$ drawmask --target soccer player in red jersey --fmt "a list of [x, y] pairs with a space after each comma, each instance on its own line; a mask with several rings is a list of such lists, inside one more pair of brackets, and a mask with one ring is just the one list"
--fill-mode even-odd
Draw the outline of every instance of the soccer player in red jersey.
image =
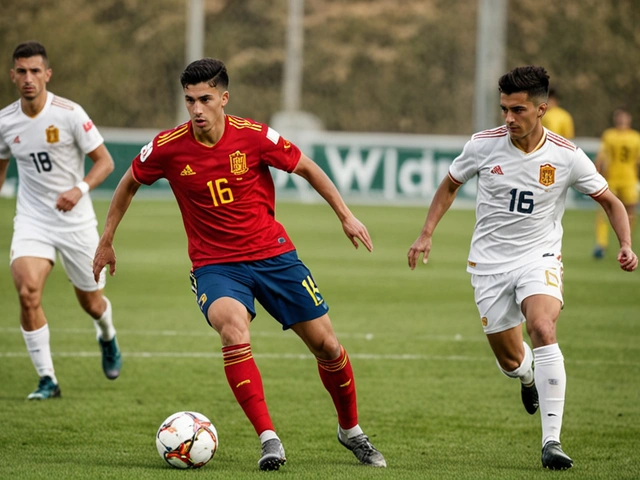
[[93, 265], [96, 280], [106, 264], [114, 275], [116, 263], [113, 241], [116, 229], [141, 184], [150, 185], [162, 177], [168, 180], [179, 205], [188, 239], [189, 255], [193, 265], [191, 279], [198, 304], [209, 324], [221, 337], [225, 374], [235, 397], [260, 437], [262, 448], [259, 469], [276, 470], [286, 462], [284, 450], [275, 430], [266, 405], [261, 376], [251, 353], [249, 324], [256, 315], [254, 304], [255, 298], [286, 329], [290, 328], [301, 338], [316, 357], [321, 380], [333, 400], [338, 416], [338, 440], [365, 465], [386, 467], [385, 458], [372, 445], [358, 424], [355, 382], [349, 357], [335, 335], [328, 313], [328, 307], [307, 267], [299, 260], [294, 246], [282, 225], [275, 220], [275, 192], [269, 166], [300, 175], [327, 201], [341, 221], [344, 232], [357, 249], [359, 241], [371, 252], [372, 243], [367, 229], [352, 213], [327, 175], [294, 145], [264, 124], [224, 114], [224, 109], [229, 99], [227, 70], [220, 60], [205, 58], [190, 64], [180, 76], [191, 121], [155, 137], [134, 160], [115, 190]]

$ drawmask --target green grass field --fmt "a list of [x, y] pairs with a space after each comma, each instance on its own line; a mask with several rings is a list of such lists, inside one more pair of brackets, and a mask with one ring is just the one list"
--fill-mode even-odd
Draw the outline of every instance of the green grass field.
[[[445, 216], [436, 234], [430, 263], [412, 272], [406, 267], [406, 253], [422, 225], [426, 208], [354, 207], [354, 212], [368, 227], [375, 245], [374, 253], [353, 249], [328, 205], [279, 204], [277, 217], [285, 225], [328, 302], [335, 330], [351, 357], [358, 387], [360, 424], [387, 458], [387, 470], [364, 468], [335, 440], [336, 416], [329, 397], [319, 380], [315, 361], [292, 332], [282, 332], [276, 322], [261, 310], [252, 326], [252, 348], [262, 373], [270, 411], [287, 452], [288, 463], [278, 472], [258, 472], [259, 443], [227, 385], [223, 372], [219, 341], [198, 310], [189, 285], [185, 235], [175, 202], [135, 200], [116, 236], [118, 272], [107, 284], [124, 361], [121, 377], [112, 382], [103, 377], [92, 323], [79, 307], [59, 263], [49, 279], [43, 302], [51, 329], [51, 344], [63, 398], [39, 403], [24, 400], [38, 383], [19, 330], [17, 299], [7, 263], [0, 270], [0, 357], [1, 479], [99, 479], [263, 478], [267, 475], [295, 479], [361, 478], [416, 479], [535, 479], [539, 478], [640, 479], [640, 284], [640, 274], [620, 271], [612, 254], [600, 261], [592, 260], [593, 211], [568, 211], [565, 216], [565, 308], [557, 325], [568, 377], [562, 445], [576, 465], [568, 472], [548, 472], [540, 466], [540, 417], [526, 415], [519, 399], [519, 384], [499, 373], [481, 328], [465, 264], [474, 212], [453, 210]], [[220, 449], [211, 463], [198, 471], [172, 470], [157, 454], [154, 437], [161, 420], [179, 410], [197, 410], [212, 418], [220, 437]], [[0, 251], [8, 258], [15, 200], [0, 199]], [[100, 223], [104, 220], [107, 202], [98, 201], [96, 207]]]

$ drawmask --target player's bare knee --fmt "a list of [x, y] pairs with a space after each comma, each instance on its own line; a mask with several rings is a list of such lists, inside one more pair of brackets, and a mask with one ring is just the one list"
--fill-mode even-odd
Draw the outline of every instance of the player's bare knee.
[[317, 357], [324, 360], [333, 360], [339, 357], [341, 352], [341, 345], [336, 337], [328, 335], [319, 339], [312, 345], [308, 345], [313, 354]]
[[220, 336], [221, 341], [224, 346], [241, 344], [244, 343], [250, 343], [250, 337], [249, 330], [241, 322], [225, 321], [222, 322], [218, 321], [212, 321], [211, 324], [214, 329]]
[[42, 292], [34, 286], [27, 283], [23, 283], [18, 289], [18, 293], [20, 304], [22, 310], [34, 310], [40, 308], [41, 304]]
[[535, 347], [556, 343], [556, 322], [552, 319], [543, 319], [545, 320], [538, 319], [537, 321], [527, 325], [527, 330], [532, 342]]

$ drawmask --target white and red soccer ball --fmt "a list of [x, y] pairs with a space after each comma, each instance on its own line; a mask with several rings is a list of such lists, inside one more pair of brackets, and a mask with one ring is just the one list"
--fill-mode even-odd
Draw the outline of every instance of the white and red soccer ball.
[[199, 413], [190, 411], [182, 411], [169, 416], [161, 425], [156, 434], [156, 444], [159, 455], [171, 466], [179, 469], [200, 468], [209, 462], [213, 457], [219, 445], [217, 431], [211, 421], [205, 416]]

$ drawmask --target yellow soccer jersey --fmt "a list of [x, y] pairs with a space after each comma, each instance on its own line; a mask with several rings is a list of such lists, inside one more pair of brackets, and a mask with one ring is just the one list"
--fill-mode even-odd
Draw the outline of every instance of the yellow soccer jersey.
[[549, 130], [567, 139], [571, 139], [575, 136], [574, 125], [572, 117], [567, 111], [560, 107], [554, 107], [547, 110], [545, 114], [542, 118], [542, 124]]
[[603, 172], [608, 181], [620, 185], [635, 185], [638, 181], [638, 174], [637, 165], [640, 154], [640, 133], [632, 129], [622, 130], [614, 128], [609, 128], [603, 133], [601, 149], [603, 154], [604, 167]]

